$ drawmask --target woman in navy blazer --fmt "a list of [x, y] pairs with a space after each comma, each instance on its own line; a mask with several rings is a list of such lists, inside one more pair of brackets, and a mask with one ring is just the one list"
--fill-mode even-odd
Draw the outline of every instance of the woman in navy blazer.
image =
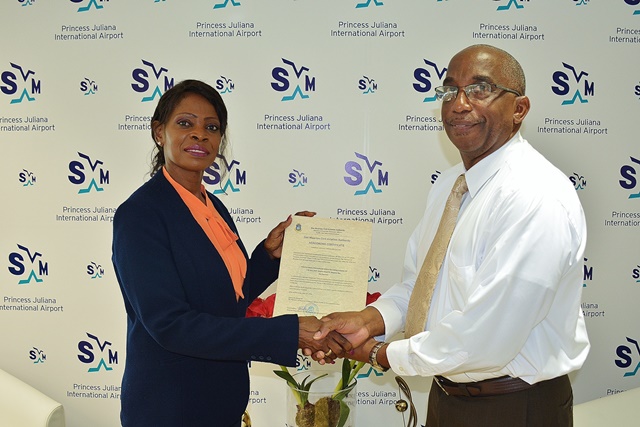
[[[336, 334], [324, 343], [311, 338], [321, 324], [316, 318], [285, 315], [272, 318], [245, 318], [247, 305], [277, 279], [283, 234], [291, 219], [280, 222], [249, 256], [238, 238], [239, 253], [246, 261], [246, 276], [242, 285], [243, 298], [239, 297], [225, 262], [171, 181], [179, 184], [205, 204], [210, 202], [229, 228], [237, 235], [237, 230], [225, 206], [202, 186], [203, 173], [224, 149], [227, 112], [221, 97], [212, 87], [200, 81], [186, 80], [176, 85], [162, 96], [152, 118], [152, 135], [157, 148], [151, 179], [134, 192], [117, 210], [114, 220], [112, 259], [127, 313], [127, 341], [126, 364], [122, 382], [121, 421], [124, 427], [158, 427], [239, 426], [249, 395], [248, 361], [262, 361], [294, 367], [298, 348], [327, 352], [332, 348], [334, 356], [342, 356], [350, 344]], [[306, 211], [298, 214], [310, 216], [314, 214]]]

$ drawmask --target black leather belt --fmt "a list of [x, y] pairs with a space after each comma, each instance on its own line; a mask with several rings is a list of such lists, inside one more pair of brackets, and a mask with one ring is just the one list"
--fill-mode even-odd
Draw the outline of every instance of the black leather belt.
[[476, 397], [500, 395], [524, 390], [535, 386], [535, 384], [532, 385], [519, 378], [514, 378], [507, 376], [475, 382], [465, 383], [459, 383], [453, 382], [441, 376], [435, 376], [434, 381], [443, 391], [446, 394], [450, 396], [457, 396]]

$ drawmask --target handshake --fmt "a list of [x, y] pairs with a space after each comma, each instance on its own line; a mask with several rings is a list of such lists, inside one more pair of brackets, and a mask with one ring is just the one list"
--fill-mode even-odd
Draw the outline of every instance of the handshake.
[[320, 319], [312, 316], [299, 317], [299, 336], [298, 347], [302, 349], [304, 355], [309, 356], [321, 364], [334, 363], [335, 358], [346, 358], [362, 362], [370, 363], [375, 369], [384, 370], [389, 369], [389, 364], [386, 354], [387, 343], [378, 342], [373, 337], [384, 334], [384, 324], [383, 319], [378, 310], [372, 307], [367, 307], [361, 311], [351, 312], [332, 313]]

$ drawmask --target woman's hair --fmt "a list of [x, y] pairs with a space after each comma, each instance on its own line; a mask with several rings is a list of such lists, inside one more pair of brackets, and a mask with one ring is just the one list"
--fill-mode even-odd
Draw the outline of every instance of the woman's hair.
[[180, 82], [164, 93], [159, 100], [151, 120], [151, 131], [155, 146], [152, 163], [151, 176], [160, 171], [165, 164], [165, 158], [162, 148], [155, 139], [154, 129], [159, 124], [166, 124], [177, 105], [181, 102], [184, 97], [189, 94], [196, 94], [205, 98], [214, 108], [220, 122], [220, 131], [222, 136], [219, 153], [223, 153], [227, 145], [226, 131], [227, 125], [227, 110], [223, 100], [219, 93], [211, 86], [199, 80], [185, 80]]

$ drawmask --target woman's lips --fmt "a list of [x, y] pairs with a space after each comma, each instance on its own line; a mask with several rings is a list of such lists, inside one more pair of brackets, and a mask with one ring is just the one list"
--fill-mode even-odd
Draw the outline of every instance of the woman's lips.
[[185, 149], [185, 151], [195, 156], [200, 157], [205, 157], [209, 155], [209, 151], [198, 145], [193, 145], [195, 146], [190, 146]]

